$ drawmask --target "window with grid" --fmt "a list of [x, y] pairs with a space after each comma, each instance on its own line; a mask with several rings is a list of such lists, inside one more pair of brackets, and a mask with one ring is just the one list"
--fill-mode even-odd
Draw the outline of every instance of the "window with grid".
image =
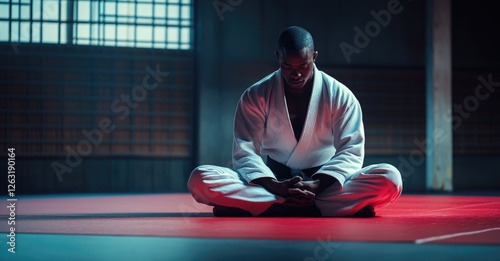
[[[0, 46], [5, 48], [0, 48], [0, 80], [0, 146], [16, 147], [16, 154], [35, 157], [67, 155], [69, 150], [77, 150], [80, 143], [91, 140], [85, 135], [85, 131], [98, 130], [101, 119], [110, 119], [115, 128], [111, 133], [106, 133], [98, 144], [92, 146], [92, 156], [135, 155], [184, 158], [191, 158], [193, 103], [193, 54], [191, 46], [192, 21], [191, 0], [86, 1], [82, 0], [0, 0]], [[147, 90], [146, 97], [138, 99], [132, 107], [125, 102], [112, 105], [124, 95], [133, 96], [134, 88], [142, 86], [145, 77], [149, 75], [149, 85], [156, 79], [151, 70], [168, 73], [154, 90]], [[130, 113], [123, 117], [123, 109], [128, 109]]]
[[171, 49], [177, 49], [186, 50], [191, 48], [192, 8], [191, 0], [139, 0], [117, 1], [88, 0], [0, 0], [0, 41], [7, 42], [90, 45]]

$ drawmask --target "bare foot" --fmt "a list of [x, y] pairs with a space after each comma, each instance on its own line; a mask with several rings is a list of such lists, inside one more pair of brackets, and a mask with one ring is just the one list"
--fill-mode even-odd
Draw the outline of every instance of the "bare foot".
[[374, 210], [375, 209], [371, 206], [366, 206], [364, 207], [353, 215], [351, 216], [354, 217], [375, 217], [376, 213]]

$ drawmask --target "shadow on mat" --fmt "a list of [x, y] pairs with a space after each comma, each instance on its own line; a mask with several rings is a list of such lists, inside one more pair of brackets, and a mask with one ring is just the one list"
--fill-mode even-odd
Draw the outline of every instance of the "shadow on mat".
[[[186, 212], [183, 213], [179, 212], [175, 212], [171, 213], [92, 213], [70, 214], [61, 214], [39, 215], [26, 215], [16, 216], [16, 219], [28, 220], [53, 219], [82, 219], [105, 218], [140, 218], [163, 217], [214, 217], [213, 213], [203, 212], [196, 212], [192, 213]], [[0, 216], [1, 217], [5, 216]]]

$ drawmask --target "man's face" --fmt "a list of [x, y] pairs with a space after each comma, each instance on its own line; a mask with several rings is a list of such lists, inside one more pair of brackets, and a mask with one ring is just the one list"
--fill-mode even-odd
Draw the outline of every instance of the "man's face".
[[314, 51], [309, 48], [303, 48], [300, 52], [296, 53], [288, 53], [283, 49], [276, 52], [277, 57], [280, 65], [282, 75], [286, 82], [287, 87], [295, 91], [301, 91], [309, 80], [311, 80], [313, 76], [313, 72], [314, 68], [313, 64], [318, 54], [318, 53]]

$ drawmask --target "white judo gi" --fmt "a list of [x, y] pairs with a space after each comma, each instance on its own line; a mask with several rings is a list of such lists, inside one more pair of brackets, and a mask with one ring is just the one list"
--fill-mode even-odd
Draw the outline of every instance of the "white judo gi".
[[327, 188], [313, 200], [323, 216], [350, 216], [366, 206], [379, 207], [385, 206], [395, 201], [402, 193], [402, 182], [400, 173], [396, 168], [388, 164], [376, 164], [362, 168], [364, 156], [364, 129], [360, 104], [351, 91], [341, 83], [314, 66], [313, 86], [303, 130], [299, 140], [295, 137], [287, 107], [283, 79], [280, 70], [275, 71], [250, 87], [244, 92], [238, 103], [234, 120], [233, 169], [209, 165], [201, 165], [193, 171], [188, 182], [188, 187], [194, 198], [201, 203], [239, 208], [247, 211], [256, 216], [262, 213], [274, 203], [283, 203], [285, 199], [269, 192], [261, 186], [251, 183], [255, 179], [275, 176], [262, 157], [267, 156], [291, 169], [292, 176], [299, 175], [308, 181], [316, 174], [306, 175], [302, 170], [317, 167], [314, 172], [333, 176], [339, 182]]

